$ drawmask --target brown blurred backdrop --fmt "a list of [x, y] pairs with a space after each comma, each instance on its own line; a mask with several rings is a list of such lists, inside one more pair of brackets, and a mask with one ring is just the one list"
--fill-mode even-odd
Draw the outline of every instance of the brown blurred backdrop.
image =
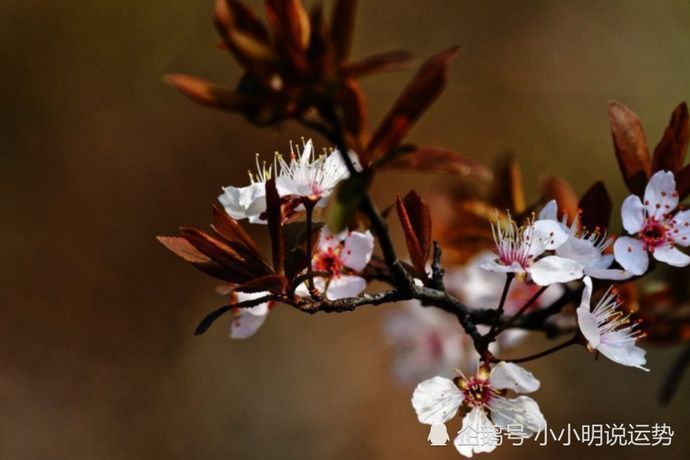
[[[216, 44], [211, 1], [166, 0], [70, 1], [5, 0], [0, 8], [0, 196], [1, 286], [0, 459], [230, 458], [292, 459], [409, 458], [458, 458], [454, 450], [426, 446], [427, 427], [418, 424], [409, 403], [410, 391], [391, 381], [380, 326], [382, 309], [364, 309], [357, 314], [308, 316], [279, 307], [256, 336], [247, 342], [230, 342], [223, 320], [202, 337], [192, 337], [193, 327], [205, 313], [221, 304], [212, 281], [178, 260], [153, 241], [156, 234], [174, 233], [178, 225], [205, 226], [221, 185], [243, 184], [256, 152], [268, 154], [307, 133], [290, 124], [280, 131], [260, 131], [237, 117], [195, 106], [159, 82], [165, 72], [187, 72], [230, 84], [238, 78], [238, 69]], [[582, 191], [592, 180], [606, 177], [618, 202], [625, 196], [616, 168], [606, 120], [606, 102], [613, 98], [631, 106], [643, 119], [651, 142], [657, 141], [673, 107], [690, 96], [690, 3], [683, 1], [539, 1], [382, 0], [361, 2], [354, 55], [405, 47], [422, 57], [456, 43], [462, 47], [446, 93], [411, 134], [415, 142], [449, 146], [486, 161], [509, 149], [519, 155], [532, 194], [541, 175], [557, 171]], [[572, 349], [529, 366], [543, 382], [537, 398], [548, 421], [559, 428], [568, 423], [670, 423], [677, 432], [672, 447], [652, 449], [500, 448], [493, 458], [643, 458], [689, 458], [690, 382], [685, 382], [673, 406], [660, 409], [654, 398], [674, 350], [650, 349], [648, 375]], [[381, 116], [411, 72], [365, 82], [373, 117]], [[408, 176], [387, 176], [375, 186], [378, 199], [389, 200]], [[520, 350], [520, 355], [545, 346], [540, 337]], [[429, 178], [419, 180], [421, 191], [433, 188]]]

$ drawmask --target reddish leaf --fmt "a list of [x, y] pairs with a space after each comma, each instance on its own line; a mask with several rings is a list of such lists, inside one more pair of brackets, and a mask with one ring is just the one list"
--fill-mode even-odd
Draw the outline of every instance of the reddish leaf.
[[500, 159], [496, 167], [496, 177], [492, 200], [500, 210], [507, 210], [517, 215], [521, 214], [525, 211], [526, 205], [520, 166], [510, 154]]
[[221, 241], [199, 230], [191, 228], [180, 228], [185, 239], [198, 250], [210, 258], [224, 267], [233, 278], [228, 280], [233, 282], [240, 283], [252, 279], [255, 275], [247, 267], [244, 261], [237, 252]]
[[662, 138], [656, 147], [654, 153], [652, 167], [652, 171], [667, 170], [677, 172], [683, 165], [687, 150], [690, 131], [689, 117], [687, 105], [683, 101], [674, 111], [671, 117], [668, 127], [666, 128]]
[[242, 292], [253, 293], [267, 291], [277, 294], [281, 294], [284, 293], [288, 286], [288, 282], [285, 276], [281, 275], [270, 275], [254, 279], [237, 286], [234, 290], [237, 292]]
[[184, 238], [180, 237], [174, 237], [158, 236], [157, 240], [167, 248], [178, 256], [198, 269], [209, 275], [224, 281], [229, 281], [234, 278], [234, 275], [221, 265], [199, 251]]
[[265, 0], [266, 15], [272, 27], [275, 32], [277, 41], [281, 41], [286, 47], [292, 50], [305, 50], [309, 42], [310, 28], [309, 17], [300, 0]]
[[433, 56], [426, 61], [413, 79], [403, 91], [388, 114], [373, 135], [367, 150], [366, 160], [374, 160], [397, 146], [408, 132], [413, 124], [438, 96], [445, 86], [448, 75], [448, 66], [450, 62], [457, 54], [457, 48], [453, 48]]
[[683, 200], [690, 192], [690, 164], [685, 166], [675, 175], [676, 183], [676, 188], [678, 192], [680, 200]]
[[242, 111], [257, 104], [255, 99], [235, 92], [229, 89], [211, 83], [199, 78], [191, 76], [178, 74], [173, 74], [164, 76], [163, 81], [179, 90], [180, 92], [196, 102], [216, 109], [228, 111]]
[[641, 196], [649, 179], [651, 171], [651, 160], [643, 127], [637, 115], [624, 105], [612, 101], [609, 105], [609, 120], [617, 159], [625, 182], [630, 191]]
[[307, 51], [307, 59], [311, 68], [311, 75], [315, 78], [322, 78], [331, 74], [332, 70], [332, 60], [329, 52], [331, 48], [328, 42], [329, 38], [325, 27], [323, 15], [323, 4], [317, 4], [311, 9], [310, 20], [310, 28], [311, 32], [309, 44]]
[[454, 151], [440, 148], [429, 147], [423, 148], [417, 148], [413, 146], [411, 151], [407, 149], [401, 149], [400, 153], [385, 160], [381, 164], [381, 169], [398, 170], [409, 170], [423, 172], [437, 172], [439, 171], [451, 174], [463, 176], [470, 176], [484, 180], [489, 180], [492, 176], [492, 172], [481, 163], [459, 153]]
[[360, 86], [355, 80], [350, 79], [346, 79], [342, 81], [337, 97], [342, 108], [343, 114], [343, 123], [349, 143], [354, 146], [357, 152], [361, 151], [362, 139], [366, 131], [367, 119], [367, 111], [365, 98]]
[[559, 177], [554, 176], [546, 179], [542, 184], [542, 188], [545, 201], [556, 200], [558, 207], [558, 217], [561, 219], [564, 213], [568, 218], [568, 222], [572, 222], [577, 215], [579, 208], [577, 195], [571, 186], [566, 181]]
[[605, 185], [603, 181], [598, 181], [590, 187], [580, 200], [579, 205], [581, 212], [581, 225], [591, 231], [596, 229], [605, 230], [608, 228], [612, 210], [612, 202]]
[[275, 183], [275, 177], [266, 182], [265, 186], [267, 205], [267, 220], [272, 246], [272, 258], [274, 271], [279, 274], [284, 274], [284, 259], [285, 255], [284, 244], [284, 238], [282, 228], [282, 216], [281, 201]]
[[419, 273], [425, 273], [426, 263], [428, 259], [431, 245], [431, 222], [429, 210], [427, 205], [416, 192], [410, 191], [406, 196], [402, 202], [398, 196], [396, 203], [398, 214], [406, 238], [406, 242], [413, 265]]
[[252, 250], [257, 256], [261, 257], [261, 253], [255, 242], [244, 230], [238, 222], [226, 213], [224, 209], [222, 209], [215, 205], [212, 205], [212, 208], [214, 216], [215, 229], [231, 241], [239, 241]]
[[261, 42], [270, 43], [270, 37], [268, 32], [264, 25], [254, 11], [248, 6], [242, 2], [237, 0], [216, 0], [214, 14], [214, 19], [221, 35], [225, 38], [234, 31], [238, 31], [248, 35]]
[[414, 58], [412, 54], [404, 50], [396, 50], [373, 55], [356, 62], [348, 64], [343, 70], [343, 74], [351, 78], [360, 78], [371, 74], [397, 70], [409, 67], [410, 63]]
[[344, 62], [348, 59], [352, 45], [354, 31], [356, 20], [356, 12], [357, 0], [337, 0], [334, 8], [331, 26], [331, 39], [334, 48], [335, 60], [338, 64]]

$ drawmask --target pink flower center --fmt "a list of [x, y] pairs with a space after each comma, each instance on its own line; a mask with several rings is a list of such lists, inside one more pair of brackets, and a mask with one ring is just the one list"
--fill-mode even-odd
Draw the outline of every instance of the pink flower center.
[[315, 254], [313, 260], [313, 268], [315, 271], [328, 272], [333, 278], [341, 274], [343, 267], [343, 263], [340, 257], [340, 247], [336, 248], [329, 248], [325, 251], [321, 251]]
[[672, 223], [668, 222], [662, 222], [658, 221], [654, 218], [648, 218], [640, 232], [640, 237], [645, 246], [645, 250], [652, 251], [666, 242], [673, 243], [673, 238], [669, 235], [669, 231], [672, 230]]
[[465, 403], [471, 407], [481, 407], [486, 406], [495, 393], [491, 388], [489, 381], [474, 377], [466, 381], [461, 382], [461, 388], [463, 391]]

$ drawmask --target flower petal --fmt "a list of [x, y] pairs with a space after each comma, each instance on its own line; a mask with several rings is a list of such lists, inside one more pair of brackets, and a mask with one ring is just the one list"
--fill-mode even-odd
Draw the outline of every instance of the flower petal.
[[557, 256], [548, 256], [538, 260], [527, 269], [535, 283], [541, 286], [546, 286], [555, 283], [561, 283], [570, 281], [581, 278], [583, 275], [582, 265], [575, 261]]
[[501, 361], [493, 368], [490, 374], [490, 384], [492, 388], [501, 389], [507, 389], [512, 390], [518, 393], [529, 393], [538, 390], [540, 386], [539, 380], [535, 378], [533, 374], [516, 364]]
[[636, 239], [628, 237], [619, 237], [614, 244], [614, 253], [616, 261], [626, 270], [636, 275], [642, 275], [647, 271], [649, 263], [649, 257], [647, 252], [644, 247], [643, 243]]
[[261, 315], [254, 314], [246, 309], [240, 309], [235, 314], [230, 324], [230, 330], [229, 334], [231, 339], [245, 339], [250, 337], [255, 334], [257, 330], [261, 327], [267, 318], [267, 314]]
[[624, 270], [616, 269], [588, 269], [584, 272], [593, 278], [603, 280], [626, 280], [634, 276], [633, 273]]
[[558, 209], [556, 200], [550, 200], [542, 209], [537, 217], [541, 220], [552, 220], [557, 221], [558, 219], [557, 213]]
[[621, 214], [623, 226], [628, 233], [632, 234], [636, 234], [642, 229], [644, 222], [644, 209], [641, 199], [636, 195], [629, 195], [624, 201], [621, 208]]
[[501, 397], [492, 398], [489, 402], [489, 406], [491, 411], [491, 417], [495, 424], [502, 428], [507, 429], [509, 425], [518, 424], [522, 426], [522, 431], [526, 437], [544, 430], [546, 423], [537, 403], [531, 398], [527, 396], [520, 396], [514, 399], [509, 399]]
[[560, 223], [553, 220], [537, 220], [532, 224], [533, 230], [532, 239], [533, 239], [530, 250], [530, 254], [536, 256], [542, 253], [546, 250], [554, 250], [564, 243], [568, 239], [568, 235], [564, 232]]
[[649, 369], [644, 367], [646, 363], [646, 351], [636, 345], [635, 339], [626, 336], [619, 332], [615, 331], [608, 334], [605, 341], [597, 349], [609, 359], [619, 364], [638, 368], [645, 371], [649, 371]]
[[675, 243], [681, 246], [685, 247], [690, 246], [690, 209], [685, 211], [680, 211], [673, 217], [672, 222], [675, 229], [672, 235]]
[[366, 282], [364, 278], [357, 276], [342, 275], [331, 279], [326, 291], [326, 297], [330, 300], [334, 300], [356, 296], [363, 292], [366, 288]]
[[370, 260], [373, 252], [374, 244], [374, 238], [369, 230], [364, 233], [354, 231], [349, 234], [345, 239], [344, 247], [341, 254], [341, 260], [346, 267], [358, 272], [363, 270]]
[[648, 216], [660, 219], [663, 215], [667, 214], [676, 208], [678, 204], [678, 195], [676, 191], [676, 185], [673, 173], [668, 171], [658, 171], [650, 179], [646, 187], [644, 197], [644, 205], [647, 212]]
[[663, 262], [676, 267], [684, 267], [690, 264], [690, 257], [673, 246], [669, 244], [657, 247], [652, 254], [655, 259], [661, 262]]
[[598, 328], [598, 323], [595, 315], [591, 313], [589, 305], [582, 305], [576, 309], [578, 324], [581, 332], [588, 342], [592, 349], [596, 349], [599, 347], [601, 338]]
[[482, 408], [474, 407], [463, 419], [462, 427], [454, 441], [454, 445], [460, 454], [467, 457], [472, 457], [473, 453], [491, 452], [495, 449], [498, 441], [494, 423], [488, 418], [485, 412]]
[[442, 377], [437, 376], [419, 383], [414, 391], [411, 401], [420, 422], [426, 424], [444, 423], [455, 416], [463, 400], [463, 394], [452, 380]]

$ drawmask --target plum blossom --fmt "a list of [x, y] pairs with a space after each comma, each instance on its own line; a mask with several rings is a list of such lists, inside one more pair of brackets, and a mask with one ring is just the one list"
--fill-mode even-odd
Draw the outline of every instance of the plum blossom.
[[[448, 290], [455, 295], [468, 307], [472, 309], [496, 309], [499, 304], [502, 291], [506, 281], [506, 274], [501, 272], [487, 271], [481, 268], [484, 263], [493, 259], [495, 255], [489, 251], [484, 251], [472, 258], [465, 266], [458, 268], [447, 268], [445, 276], [445, 284]], [[528, 280], [514, 280], [510, 287], [504, 306], [504, 313], [508, 318], [515, 314], [540, 290], [540, 286]], [[540, 295], [528, 311], [547, 307], [560, 298], [565, 290], [558, 284], [553, 284]], [[501, 348], [516, 346], [528, 335], [528, 331], [516, 329], [509, 329], [502, 332], [492, 345], [497, 345]], [[483, 327], [479, 324], [480, 332]]]
[[646, 351], [636, 345], [637, 340], [644, 335], [638, 328], [638, 323], [630, 321], [629, 315], [620, 310], [621, 303], [615, 291], [610, 288], [594, 308], [591, 308], [592, 282], [591, 278], [585, 277], [583, 281], [585, 285], [580, 305], [577, 309], [578, 324], [582, 334], [588, 342], [588, 348], [600, 352], [611, 360], [622, 365], [635, 367], [647, 371], [649, 370], [643, 366], [646, 362]]
[[580, 220], [577, 216], [569, 226], [565, 217], [559, 222], [557, 212], [557, 204], [555, 200], [551, 200], [544, 207], [539, 215], [539, 219], [555, 221], [560, 223], [561, 228], [568, 236], [564, 243], [555, 249], [556, 255], [576, 262], [584, 274], [598, 279], [623, 280], [632, 277], [632, 273], [623, 270], [609, 268], [614, 260], [614, 255], [604, 253], [613, 243], [613, 238], [608, 238], [606, 234], [595, 231], [589, 232], [580, 225]]
[[[496, 426], [506, 429], [510, 425], [517, 424], [522, 425], [522, 436], [527, 437], [544, 429], [546, 422], [536, 402], [528, 396], [506, 397], [509, 390], [519, 393], [530, 393], [538, 390], [540, 383], [530, 372], [513, 363], [500, 362], [489, 370], [488, 366], [481, 366], [473, 377], [469, 378], [462, 376], [455, 381], [439, 376], [419, 383], [414, 392], [411, 401], [420, 422], [426, 424], [444, 423], [452, 419], [458, 413], [461, 406], [467, 411], [462, 420], [462, 428], [453, 443], [461, 455], [469, 457], [476, 453], [493, 451], [497, 445]], [[469, 429], [483, 438], [484, 442], [467, 443], [465, 437]]]
[[457, 321], [449, 314], [440, 310], [422, 307], [418, 301], [409, 301], [389, 313], [385, 318], [384, 331], [389, 345], [393, 353], [393, 372], [395, 377], [403, 383], [412, 384], [437, 375], [451, 377], [455, 368], [465, 368], [465, 364], [476, 360], [479, 356], [472, 345], [470, 338], [457, 327]]
[[614, 257], [622, 267], [636, 275], [643, 275], [649, 267], [649, 253], [658, 261], [677, 267], [683, 267], [690, 264], [690, 257], [677, 249], [676, 245], [687, 247], [690, 243], [690, 211], [680, 211], [673, 215], [679, 200], [673, 173], [668, 171], [658, 171], [651, 178], [645, 189], [644, 202], [636, 195], [629, 195], [624, 201], [621, 208], [623, 226], [630, 235], [637, 235], [637, 238], [624, 236], [617, 239], [614, 245]]
[[[290, 158], [288, 162], [277, 153], [272, 164], [260, 163], [257, 155], [257, 173], [249, 173], [250, 185], [243, 187], [228, 186], [223, 188], [223, 193], [218, 198], [220, 202], [232, 217], [238, 220], [246, 218], [252, 223], [266, 223], [266, 219], [261, 216], [266, 211], [265, 182], [275, 176], [278, 194], [282, 197], [303, 198], [314, 202], [317, 207], [324, 207], [327, 203], [328, 198], [338, 182], [349, 176], [349, 172], [338, 151], [333, 151], [329, 154], [315, 155], [312, 141], [308, 140], [304, 143], [301, 154], [297, 155], [292, 144]], [[301, 206], [299, 202], [295, 201], [293, 208], [298, 210]], [[356, 166], [355, 155], [350, 152], [350, 156]]]
[[514, 273], [521, 277], [529, 276], [533, 282], [541, 286], [566, 282], [581, 278], [583, 274], [581, 266], [577, 262], [555, 255], [546, 255], [546, 251], [553, 251], [565, 242], [569, 236], [561, 229], [560, 224], [551, 220], [544, 220], [528, 221], [524, 226], [520, 227], [509, 217], [504, 226], [500, 220], [495, 224], [491, 224], [496, 246], [496, 257], [483, 263], [481, 267], [486, 270], [508, 273]]
[[[366, 280], [356, 274], [364, 269], [371, 259], [374, 246], [374, 239], [369, 229], [365, 232], [349, 231], [344, 231], [338, 234], [333, 234], [325, 227], [321, 232], [317, 246], [312, 258], [312, 270], [329, 273], [329, 277], [314, 277], [314, 285], [319, 291], [324, 292], [329, 300], [358, 296], [366, 287]], [[296, 292], [300, 295], [305, 297], [309, 295], [305, 282], [299, 286]]]

